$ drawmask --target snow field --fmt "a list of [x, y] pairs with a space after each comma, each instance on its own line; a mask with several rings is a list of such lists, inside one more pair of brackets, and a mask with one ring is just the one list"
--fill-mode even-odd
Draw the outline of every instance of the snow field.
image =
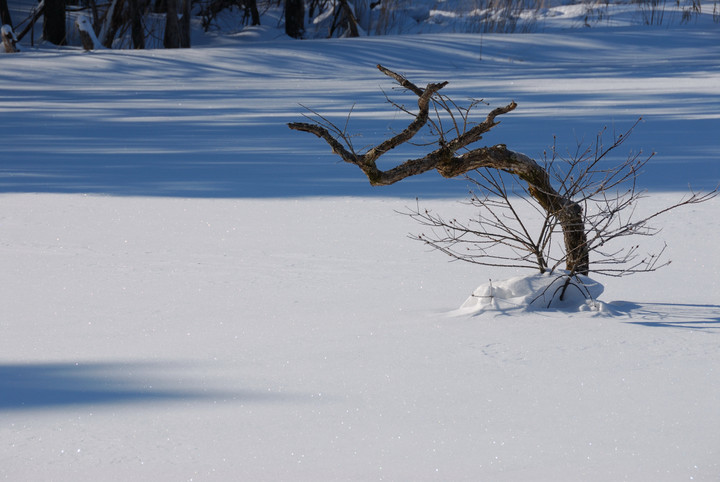
[[539, 158], [555, 136], [572, 150], [576, 139], [591, 139], [603, 125], [620, 132], [642, 115], [645, 120], [627, 146], [659, 153], [641, 179], [650, 192], [638, 209], [650, 212], [677, 200], [688, 185], [705, 190], [718, 184], [717, 145], [720, 53], [714, 23], [637, 30], [637, 25], [608, 23], [579, 31], [553, 27], [532, 35], [434, 35], [291, 42], [264, 31], [206, 38], [206, 46], [186, 51], [94, 52], [42, 48], [3, 58], [0, 73], [0, 287], [0, 477], [9, 480], [508, 480], [660, 481], [715, 480], [720, 476], [719, 285], [717, 199], [658, 219], [659, 237], [640, 241], [650, 251], [667, 242], [671, 265], [651, 275], [603, 280], [602, 302], [613, 309], [599, 312], [500, 311], [471, 316], [451, 316], [480, 284], [501, 282], [523, 273], [454, 263], [405, 236], [421, 229], [400, 212], [420, 198], [421, 206], [461, 216], [465, 184], [429, 175], [385, 189], [371, 189], [352, 166], [340, 165], [320, 140], [288, 130], [284, 123], [302, 119], [304, 104], [340, 123], [357, 100], [350, 126], [360, 145], [377, 141], [407, 121], [387, 108], [381, 89], [399, 96], [373, 67], [380, 62], [419, 83], [450, 80], [447, 95], [485, 98], [494, 107], [513, 99], [520, 104], [487, 138]]
[[[673, 285], [674, 267], [687, 267], [693, 254], [671, 249], [676, 263], [656, 275], [652, 290], [635, 289], [619, 298], [613, 282], [601, 299], [634, 301], [620, 316], [544, 312], [492, 317], [451, 317], [446, 313], [460, 305], [462, 290], [477, 283], [478, 269], [451, 262], [402, 236], [414, 227], [409, 219], [394, 212], [406, 206], [404, 200], [349, 198], [270, 200], [202, 200], [54, 195], [4, 195], [1, 214], [6, 233], [3, 245], [3, 285], [12, 287], [13, 296], [5, 299], [3, 371], [27, 376], [4, 380], [3, 474], [8, 478], [53, 476], [64, 481], [112, 469], [114, 480], [133, 478], [228, 480], [238, 475], [257, 480], [465, 479], [483, 473], [511, 480], [528, 477], [598, 480], [617, 478], [670, 480], [691, 475], [702, 479], [718, 472], [716, 422], [717, 306], [693, 301], [712, 299], [715, 287], [708, 283]], [[674, 231], [668, 240], [672, 247], [692, 243], [702, 250], [711, 242]], [[693, 225], [707, 214], [700, 209], [684, 218]], [[439, 210], [453, 208], [455, 201], [437, 201]], [[717, 273], [717, 259], [705, 267]]]

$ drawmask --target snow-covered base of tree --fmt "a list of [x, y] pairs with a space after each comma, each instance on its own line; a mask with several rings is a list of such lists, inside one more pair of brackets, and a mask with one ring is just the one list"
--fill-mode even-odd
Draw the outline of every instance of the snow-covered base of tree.
[[505, 280], [486, 283], [478, 287], [462, 305], [456, 313], [464, 315], [475, 314], [491, 311], [507, 312], [516, 310], [523, 311], [548, 310], [573, 311], [602, 311], [602, 305], [597, 301], [604, 289], [602, 284], [588, 277], [580, 275], [569, 275], [563, 272], [553, 272], [555, 273], [535, 274], [515, 277]]

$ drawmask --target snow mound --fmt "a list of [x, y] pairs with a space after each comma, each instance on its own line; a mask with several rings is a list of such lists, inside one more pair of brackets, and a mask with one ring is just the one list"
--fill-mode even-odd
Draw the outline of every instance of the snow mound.
[[547, 273], [516, 277], [503, 281], [489, 282], [478, 287], [455, 313], [460, 314], [477, 314], [488, 311], [493, 312], [550, 310], [559, 311], [604, 311], [604, 305], [596, 300], [604, 290], [603, 285], [585, 276], [579, 275], [570, 276], [567, 272], [556, 272], [551, 274]]

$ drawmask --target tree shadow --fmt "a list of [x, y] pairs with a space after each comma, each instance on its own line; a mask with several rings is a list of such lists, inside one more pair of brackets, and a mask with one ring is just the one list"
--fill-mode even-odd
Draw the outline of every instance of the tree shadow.
[[680, 328], [696, 330], [716, 330], [720, 332], [720, 305], [710, 304], [668, 303], [637, 303], [625, 301], [614, 301], [608, 305], [616, 314], [625, 316], [631, 319], [626, 323], [651, 327]]
[[186, 401], [257, 402], [281, 402], [297, 399], [298, 395], [248, 390], [218, 390], [211, 388], [203, 388], [204, 380], [187, 374], [189, 366], [181, 363], [104, 363], [24, 363], [0, 365], [0, 411], [37, 410], [88, 405], [107, 405], [149, 403], [166, 403]]

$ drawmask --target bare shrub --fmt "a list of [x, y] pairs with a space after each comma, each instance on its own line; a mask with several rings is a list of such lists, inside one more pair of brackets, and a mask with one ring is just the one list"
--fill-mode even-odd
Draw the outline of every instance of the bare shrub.
[[[459, 260], [485, 265], [535, 269], [542, 273], [564, 269], [568, 279], [593, 272], [613, 276], [654, 271], [665, 264], [661, 261], [662, 251], [642, 257], [638, 245], [613, 247], [615, 241], [630, 236], [652, 236], [658, 232], [648, 223], [659, 215], [683, 206], [704, 202], [716, 196], [717, 189], [705, 194], [691, 193], [682, 201], [638, 218], [634, 207], [644, 194], [637, 187], [638, 177], [652, 155], [630, 154], [625, 161], [613, 166], [606, 163], [610, 154], [626, 142], [637, 123], [624, 133], [614, 134], [608, 146], [604, 143], [605, 130], [600, 132], [593, 143], [584, 148], [580, 142], [572, 154], [565, 156], [554, 146], [540, 163], [501, 144], [489, 147], [470, 147], [500, 122], [496, 118], [515, 110], [516, 102], [492, 110], [481, 123], [471, 121], [475, 110], [481, 102], [475, 100], [464, 106], [439, 93], [449, 82], [430, 83], [423, 89], [391, 70], [378, 66], [380, 70], [418, 98], [418, 111], [414, 112], [388, 99], [395, 108], [411, 116], [412, 120], [404, 130], [362, 153], [356, 152], [346, 125], [342, 129], [320, 115], [308, 116], [312, 122], [288, 124], [291, 129], [310, 133], [324, 140], [344, 161], [360, 168], [372, 185], [387, 185], [434, 169], [446, 178], [465, 176], [478, 188], [469, 201], [480, 212], [475, 219], [465, 222], [445, 218], [419, 207], [406, 213], [432, 230], [415, 238]], [[379, 169], [376, 162], [382, 155], [411, 141], [424, 128], [428, 128], [437, 148], [422, 157], [408, 160], [386, 170]], [[529, 229], [530, 223], [515, 207], [517, 203], [528, 203], [538, 213], [539, 229]], [[598, 258], [590, 264], [590, 253]], [[560, 236], [563, 244], [554, 244]]]

